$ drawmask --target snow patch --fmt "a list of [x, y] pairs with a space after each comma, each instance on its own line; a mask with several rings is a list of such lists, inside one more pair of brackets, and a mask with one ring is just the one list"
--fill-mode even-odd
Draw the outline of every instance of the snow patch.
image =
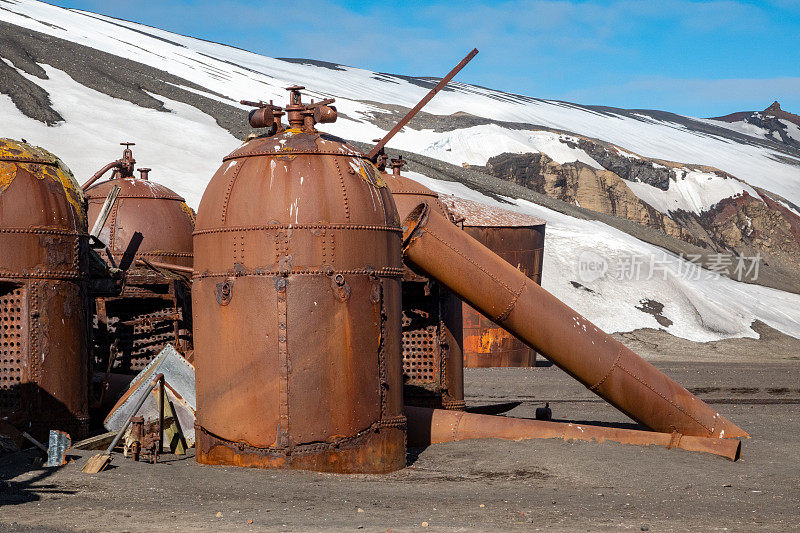
[[672, 212], [682, 210], [700, 215], [724, 199], [741, 196], [747, 194], [753, 198], [760, 200], [760, 196], [752, 187], [736, 179], [682, 167], [671, 170], [668, 190], [664, 190], [642, 182], [626, 181], [626, 185], [631, 189], [638, 198], [647, 203], [660, 212], [668, 215]]

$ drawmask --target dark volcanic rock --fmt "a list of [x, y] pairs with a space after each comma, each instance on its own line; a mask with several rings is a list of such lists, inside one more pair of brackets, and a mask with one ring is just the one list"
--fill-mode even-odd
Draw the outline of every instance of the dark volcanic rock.
[[[163, 102], [150, 94], [158, 95], [196, 107], [213, 117], [217, 123], [238, 138], [244, 139], [251, 131], [241, 109], [181, 88], [195, 89], [217, 97], [221, 96], [182, 78], [161, 70], [88, 47], [0, 21], [0, 56], [22, 71], [41, 79], [47, 78], [40, 64], [47, 64], [64, 72], [80, 84], [112, 97], [122, 99], [145, 108], [168, 111]], [[0, 62], [0, 92], [9, 95], [17, 107], [27, 116], [52, 126], [63, 119], [52, 107], [47, 92], [33, 82], [26, 79], [4, 62]]]
[[[62, 116], [51, 107], [51, 101], [47, 92], [39, 86], [25, 78], [16, 70], [0, 60], [0, 93], [8, 95], [19, 110], [27, 116], [51, 126], [63, 121]], [[41, 73], [40, 77], [45, 77], [44, 71], [40, 68]], [[4, 46], [0, 40], [0, 47]], [[28, 72], [35, 75], [39, 73]]]
[[715, 117], [712, 119], [731, 123], [736, 122], [743, 121], [763, 129], [767, 131], [766, 135], [773, 140], [780, 142], [794, 149], [800, 149], [800, 140], [790, 136], [786, 125], [779, 120], [782, 120], [790, 122], [800, 127], [800, 116], [783, 110], [778, 102], [774, 101], [771, 105], [761, 112], [738, 112], [719, 117]]
[[657, 167], [650, 161], [646, 159], [638, 159], [624, 156], [597, 143], [584, 139], [579, 139], [578, 147], [586, 152], [602, 166], [626, 180], [642, 182], [666, 191], [669, 187], [670, 175], [670, 169], [665, 166]]

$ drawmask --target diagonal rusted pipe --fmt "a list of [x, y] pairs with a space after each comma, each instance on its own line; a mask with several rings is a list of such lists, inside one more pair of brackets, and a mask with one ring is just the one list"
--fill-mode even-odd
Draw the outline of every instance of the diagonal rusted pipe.
[[719, 455], [735, 461], [739, 460], [741, 449], [741, 440], [702, 437], [638, 430], [602, 427], [590, 425], [525, 419], [428, 408], [405, 406], [404, 410], [408, 423], [408, 446], [418, 446], [471, 439], [494, 438], [517, 440], [559, 438], [565, 440], [577, 440], [602, 442], [607, 441], [638, 445], [654, 445]]
[[748, 434], [720, 414], [545, 290], [426, 204], [421, 202], [404, 220], [404, 258], [438, 281], [489, 318], [544, 355], [595, 393], [632, 418], [655, 431], [705, 437], [744, 437]]

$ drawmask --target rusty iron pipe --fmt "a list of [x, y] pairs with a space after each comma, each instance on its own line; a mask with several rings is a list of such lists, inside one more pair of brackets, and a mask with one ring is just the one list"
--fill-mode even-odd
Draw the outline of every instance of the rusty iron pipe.
[[137, 258], [137, 263], [147, 266], [152, 266], [154, 267], [192, 275], [194, 273], [194, 269], [190, 267], [168, 263], [138, 259]]
[[603, 442], [607, 441], [644, 446], [654, 445], [719, 455], [734, 461], [740, 459], [741, 441], [734, 439], [723, 439], [639, 430], [603, 427], [591, 425], [525, 419], [428, 408], [406, 406], [404, 410], [408, 423], [408, 446], [418, 446], [472, 439], [494, 438], [516, 440], [560, 438], [566, 441], [575, 440]]
[[366, 157], [374, 162], [378, 155], [388, 142], [443, 88], [451, 81], [453, 77], [465, 67], [479, 52], [475, 47], [467, 56], [443, 78], [439, 82], [435, 87], [430, 90], [421, 101], [414, 106], [372, 149]]
[[80, 188], [85, 191], [96, 182], [109, 170], [113, 168], [117, 168], [118, 169], [122, 167], [124, 163], [122, 159], [120, 159], [107, 164], [99, 170], [88, 180]]
[[747, 433], [576, 312], [452, 223], [425, 203], [420, 203], [404, 221], [404, 255], [407, 260], [437, 280], [493, 321], [545, 356], [592, 391], [635, 420], [655, 431], [705, 437], [747, 437]]

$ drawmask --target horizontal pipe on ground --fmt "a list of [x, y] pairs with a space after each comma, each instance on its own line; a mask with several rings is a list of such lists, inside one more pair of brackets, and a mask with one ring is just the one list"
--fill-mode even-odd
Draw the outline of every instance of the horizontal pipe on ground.
[[408, 423], [408, 446], [415, 447], [454, 441], [490, 438], [512, 440], [543, 439], [558, 438], [566, 441], [575, 440], [603, 442], [607, 441], [644, 446], [654, 445], [719, 455], [736, 462], [740, 458], [741, 444], [740, 440], [703, 437], [638, 430], [604, 427], [581, 424], [524, 419], [464, 412], [406, 406], [404, 410]]

